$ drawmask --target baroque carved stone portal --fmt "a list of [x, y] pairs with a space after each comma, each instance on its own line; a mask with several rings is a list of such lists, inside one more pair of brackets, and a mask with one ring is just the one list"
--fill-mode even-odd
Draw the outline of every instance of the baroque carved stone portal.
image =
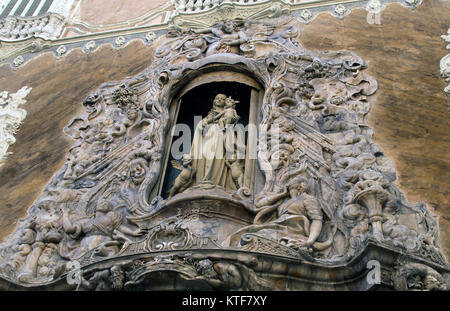
[[[417, 283], [404, 281], [411, 275], [418, 275], [429, 282], [420, 289], [446, 289], [447, 263], [437, 244], [438, 222], [424, 204], [410, 204], [395, 183], [396, 175], [393, 163], [373, 141], [373, 131], [366, 123], [372, 96], [377, 90], [377, 81], [365, 72], [367, 66], [363, 59], [349, 51], [307, 51], [296, 40], [298, 32], [289, 17], [263, 21], [241, 20], [225, 21], [209, 28], [171, 32], [156, 42], [155, 60], [144, 73], [120, 82], [107, 82], [84, 100], [85, 113], [72, 119], [63, 131], [75, 140], [64, 165], [49, 183], [11, 236], [0, 247], [0, 270], [3, 288], [41, 287], [91, 289], [152, 289], [160, 271], [167, 272], [167, 288], [237, 289], [246, 290], [284, 289], [368, 289], [374, 285], [365, 281], [366, 263], [373, 258], [381, 263], [382, 285], [400, 289], [417, 289]], [[217, 94], [213, 103], [201, 103], [212, 108], [195, 129], [191, 151], [183, 156], [181, 163], [172, 163], [179, 171], [166, 200], [157, 190], [163, 181], [168, 147], [167, 133], [175, 121], [168, 111], [188, 82], [213, 71], [232, 72], [245, 75], [260, 85], [264, 93], [259, 104], [256, 165], [254, 183], [243, 187], [242, 174], [246, 168], [251, 135], [246, 141], [238, 132], [226, 131], [240, 119], [234, 107], [240, 104], [226, 94]], [[73, 273], [74, 262], [80, 277], [77, 282], [65, 282]]]

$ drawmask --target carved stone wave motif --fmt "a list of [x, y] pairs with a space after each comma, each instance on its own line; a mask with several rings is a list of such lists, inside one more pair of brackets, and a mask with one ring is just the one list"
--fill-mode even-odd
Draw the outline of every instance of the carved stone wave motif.
[[[154, 60], [146, 72], [118, 83], [106, 83], [83, 101], [86, 113], [72, 119], [63, 131], [76, 141], [68, 153], [66, 163], [50, 182], [11, 236], [1, 245], [0, 268], [3, 277], [15, 282], [35, 284], [57, 278], [69, 260], [79, 260], [86, 265], [92, 263], [92, 256], [120, 260], [121, 254], [190, 249], [194, 240], [195, 220], [191, 220], [190, 227], [177, 222], [155, 223], [157, 211], [167, 209], [171, 202], [198, 202], [202, 196], [213, 202], [218, 195], [200, 195], [197, 189], [177, 195], [167, 200], [148, 197], [160, 178], [166, 141], [165, 137], [170, 124], [168, 108], [178, 91], [189, 81], [205, 72], [217, 70], [233, 70], [245, 73], [261, 83], [265, 91], [261, 109], [258, 143], [258, 165], [265, 177], [263, 189], [252, 197], [253, 204], [239, 199], [245, 188], [237, 189], [234, 199], [223, 197], [215, 203], [222, 207], [231, 204], [253, 215], [252, 223], [241, 223], [240, 228], [216, 241], [221, 247], [288, 257], [298, 254], [299, 261], [319, 261], [324, 264], [348, 263], [372, 241], [445, 267], [446, 262], [437, 245], [438, 227], [436, 219], [423, 204], [410, 205], [394, 183], [396, 177], [394, 165], [373, 141], [373, 132], [365, 122], [370, 106], [370, 98], [377, 89], [377, 82], [365, 72], [366, 62], [350, 51], [316, 52], [304, 50], [296, 39], [298, 33], [291, 17], [263, 21], [241, 20], [225, 21], [210, 28], [171, 32], [159, 41]], [[111, 280], [112, 270], [89, 278]], [[249, 235], [266, 243], [249, 244]]]

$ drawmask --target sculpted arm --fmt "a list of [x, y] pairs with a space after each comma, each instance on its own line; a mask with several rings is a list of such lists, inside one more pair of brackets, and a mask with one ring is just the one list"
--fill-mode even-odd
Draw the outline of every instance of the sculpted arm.
[[310, 234], [307, 241], [305, 242], [306, 246], [311, 246], [318, 238], [321, 232], [322, 228], [322, 220], [313, 220], [311, 224], [310, 230]]
[[120, 225], [117, 229], [119, 231], [127, 235], [134, 236], [138, 236], [142, 234], [141, 229], [133, 230], [129, 228], [124, 225]]
[[204, 34], [211, 33], [213, 32], [211, 28], [205, 28], [201, 29], [192, 29], [193, 32], [197, 34]]
[[223, 112], [218, 113], [216, 116], [212, 117], [212, 121], [213, 120], [215, 121], [219, 119], [224, 115], [225, 111], [221, 111]]
[[318, 203], [315, 198], [309, 197], [305, 197], [305, 203], [308, 216], [312, 221], [310, 228], [310, 233], [308, 238], [304, 245], [309, 246], [314, 244], [318, 238], [321, 232], [322, 228], [323, 217], [321, 209]]
[[290, 171], [283, 176], [282, 175], [282, 180], [283, 182], [292, 178], [292, 177], [297, 175], [305, 171], [306, 167], [307, 166], [301, 165], [300, 167]]
[[256, 207], [260, 208], [266, 206], [272, 205], [278, 201], [284, 198], [289, 194], [287, 190], [286, 190], [281, 193], [267, 196], [262, 197], [257, 199], [257, 202], [255, 202]]

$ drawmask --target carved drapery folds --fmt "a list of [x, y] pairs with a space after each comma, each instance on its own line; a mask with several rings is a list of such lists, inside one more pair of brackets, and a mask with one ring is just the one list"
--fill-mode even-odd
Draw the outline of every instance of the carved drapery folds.
[[[204, 282], [213, 288], [248, 289], [271, 289], [259, 272], [267, 272], [251, 259], [243, 264], [226, 258], [222, 250], [280, 256], [299, 262], [314, 263], [321, 266], [346, 265], [372, 243], [382, 248], [404, 253], [443, 268], [446, 262], [437, 245], [438, 228], [436, 219], [423, 204], [409, 204], [394, 182], [396, 178], [394, 165], [373, 141], [373, 132], [365, 121], [370, 109], [370, 99], [377, 89], [377, 81], [365, 73], [367, 65], [358, 55], [348, 51], [316, 52], [304, 50], [296, 39], [298, 33], [291, 20], [283, 19], [267, 21], [228, 20], [209, 28], [171, 32], [158, 42], [154, 62], [144, 73], [119, 83], [106, 83], [84, 100], [85, 113], [72, 119], [63, 131], [75, 140], [63, 167], [53, 178], [15, 231], [1, 247], [1, 272], [3, 277], [17, 283], [40, 284], [57, 279], [65, 273], [65, 264], [72, 259], [90, 268], [84, 272], [80, 286], [87, 289], [125, 288], [141, 282], [151, 271], [175, 270], [186, 279]], [[258, 133], [258, 166], [264, 176], [261, 190], [253, 194], [242, 186], [237, 190], [194, 189], [190, 192], [176, 191], [167, 199], [151, 195], [162, 176], [166, 145], [166, 133], [170, 125], [169, 106], [183, 85], [206, 70], [210, 73], [216, 66], [246, 73], [261, 84], [265, 90]], [[185, 249], [191, 254], [200, 248], [210, 252], [210, 257], [190, 259], [180, 253], [164, 256], [157, 252], [178, 252]], [[154, 253], [150, 259], [130, 261], [122, 260], [124, 255]], [[91, 264], [106, 259], [113, 264], [95, 270]]]

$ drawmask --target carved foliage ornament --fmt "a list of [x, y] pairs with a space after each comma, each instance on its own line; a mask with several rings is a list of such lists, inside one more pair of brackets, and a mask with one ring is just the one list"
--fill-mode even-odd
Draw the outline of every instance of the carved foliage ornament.
[[161, 176], [169, 119], [169, 106], [177, 90], [207, 67], [210, 71], [218, 64], [246, 72], [260, 82], [265, 90], [261, 109], [262, 119], [259, 124], [258, 151], [258, 166], [265, 178], [262, 190], [254, 195], [251, 204], [239, 201], [246, 189], [241, 187], [228, 202], [238, 203], [254, 216], [251, 224], [240, 226], [219, 239], [214, 247], [265, 253], [316, 262], [326, 265], [348, 262], [365, 247], [369, 241], [442, 265], [447, 265], [436, 243], [438, 232], [437, 221], [424, 204], [409, 204], [394, 182], [396, 178], [394, 165], [373, 141], [373, 132], [366, 122], [371, 96], [377, 89], [377, 82], [364, 72], [367, 66], [363, 59], [349, 51], [317, 52], [305, 50], [296, 39], [298, 32], [290, 19], [259, 21], [237, 19], [226, 21], [205, 29], [169, 32], [161, 41], [155, 52], [155, 60], [144, 73], [121, 82], [104, 84], [84, 100], [85, 113], [72, 119], [63, 131], [75, 141], [64, 165], [49, 183], [11, 236], [0, 247], [0, 270], [2, 277], [21, 283], [42, 283], [57, 278], [68, 260], [81, 260], [88, 254], [98, 258], [118, 257], [124, 250], [127, 254], [138, 253], [143, 249], [132, 245], [143, 245], [151, 252], [178, 250], [183, 247], [212, 248], [211, 244], [197, 243], [203, 223], [197, 219], [183, 220], [183, 224], [157, 221], [154, 215], [173, 199], [148, 198]]

